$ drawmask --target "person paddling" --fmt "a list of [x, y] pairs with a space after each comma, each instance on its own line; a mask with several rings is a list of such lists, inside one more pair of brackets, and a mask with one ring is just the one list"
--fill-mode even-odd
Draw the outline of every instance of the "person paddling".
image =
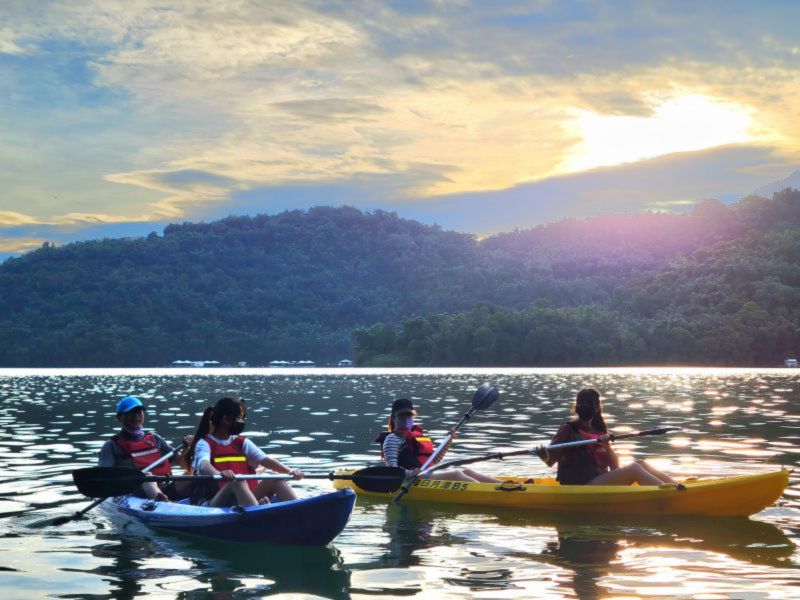
[[223, 481], [218, 482], [212, 481], [198, 502], [212, 506], [252, 506], [269, 503], [273, 494], [278, 502], [297, 499], [295, 492], [287, 482], [282, 480], [235, 480], [236, 475], [255, 474], [257, 467], [262, 466], [278, 473], [291, 474], [295, 480], [303, 479], [303, 471], [292, 469], [269, 457], [251, 441], [241, 436], [245, 425], [246, 406], [243, 400], [227, 396], [218, 400], [215, 406], [206, 408], [186, 457], [186, 462], [197, 473], [205, 475], [222, 475]]
[[[145, 407], [136, 396], [126, 396], [117, 403], [115, 409], [117, 419], [121, 425], [121, 430], [102, 446], [98, 460], [98, 467], [131, 466], [139, 469], [143, 469], [174, 450], [161, 436], [154, 432], [146, 432], [143, 428], [145, 417]], [[146, 498], [165, 501], [182, 498], [191, 494], [191, 482], [175, 482], [160, 488], [154, 482], [145, 482], [138, 493]], [[152, 475], [172, 475], [172, 470], [169, 462], [164, 462], [151, 471]], [[183, 440], [186, 445], [190, 444], [192, 440], [190, 435]]]
[[[415, 410], [412, 401], [404, 397], [393, 402], [388, 424], [388, 431], [381, 432], [374, 440], [381, 445], [381, 458], [387, 466], [404, 468], [409, 476], [416, 475], [421, 467], [433, 453], [434, 447], [431, 438], [425, 434], [422, 427], [414, 423]], [[423, 475], [424, 478], [434, 478], [438, 480], [477, 482], [500, 482], [500, 480], [481, 474], [471, 469], [440, 471], [427, 475]], [[449, 449], [449, 443], [436, 458], [432, 464], [438, 464]], [[453, 440], [456, 436], [455, 429], [450, 429]]]
[[551, 450], [541, 447], [535, 452], [549, 467], [557, 463], [557, 479], [561, 485], [628, 485], [635, 483], [642, 485], [656, 485], [671, 484], [683, 490], [683, 486], [667, 475], [640, 459], [621, 468], [619, 458], [609, 444], [610, 437], [603, 417], [599, 391], [592, 389], [584, 389], [578, 392], [573, 410], [576, 415], [574, 420], [563, 423], [551, 441], [551, 445], [582, 440], [597, 439], [598, 443]]

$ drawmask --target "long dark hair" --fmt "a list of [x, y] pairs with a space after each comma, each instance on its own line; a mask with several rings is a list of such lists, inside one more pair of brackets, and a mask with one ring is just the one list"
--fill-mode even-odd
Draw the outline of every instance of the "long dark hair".
[[607, 433], [608, 429], [606, 424], [602, 415], [602, 407], [599, 392], [594, 389], [588, 388], [580, 390], [577, 394], [575, 405], [572, 410], [577, 414], [576, 410], [577, 404], [589, 404], [594, 406], [595, 412], [591, 422], [592, 426], [597, 430], [603, 433]]
[[217, 426], [225, 416], [230, 416], [235, 419], [241, 414], [246, 414], [246, 405], [244, 400], [230, 396], [226, 396], [219, 399], [213, 407], [207, 407], [204, 411], [191, 444], [184, 456], [184, 468], [191, 473], [193, 470], [192, 463], [194, 459], [197, 442], [202, 439], [212, 431], [212, 425]]

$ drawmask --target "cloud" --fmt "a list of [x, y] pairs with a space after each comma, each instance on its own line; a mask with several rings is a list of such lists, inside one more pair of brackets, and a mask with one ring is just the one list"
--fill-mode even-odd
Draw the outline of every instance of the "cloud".
[[39, 222], [33, 217], [16, 212], [6, 211], [0, 211], [0, 225], [5, 226], [16, 226], [29, 224], [33, 224]]
[[15, 41], [15, 33], [10, 28], [6, 27], [4, 28], [0, 28], [0, 54], [7, 54], [12, 55], [25, 53], [25, 50], [18, 45]]
[[[792, 3], [707, 2], [693, 5], [635, 2], [610, 3], [496, 2], [335, 3], [222, 0], [213, 3], [106, 0], [52, 1], [45, 10], [22, 1], [3, 6], [0, 24], [0, 184], [4, 187], [3, 212], [9, 228], [25, 214], [37, 222], [77, 228], [93, 223], [159, 222], [297, 204], [302, 197], [321, 205], [352, 196], [361, 202], [468, 228], [502, 219], [489, 213], [444, 214], [479, 201], [496, 202], [529, 185], [535, 198], [569, 171], [740, 141], [769, 150], [730, 165], [748, 190], [765, 184], [765, 174], [790, 163], [800, 147], [799, 55], [796, 32], [800, 6]], [[693, 97], [705, 99], [707, 107], [733, 107], [750, 120], [732, 136], [674, 137], [679, 143], [639, 148], [618, 132], [649, 129], [656, 136], [679, 132], [653, 126], [660, 110]], [[589, 210], [605, 205], [622, 209], [616, 198], [629, 197], [628, 205], [637, 208], [636, 193], [655, 206], [677, 206], [703, 189], [708, 177], [695, 173], [684, 188], [681, 181], [660, 181], [658, 198], [638, 183], [591, 178], [608, 188], [579, 192]], [[526, 223], [582, 211], [577, 203], [559, 207], [542, 196], [536, 201], [513, 200]], [[679, 120], [685, 133], [702, 133], [703, 125]], [[612, 153], [608, 146], [625, 138], [625, 152]], [[598, 137], [586, 125], [587, 116], [605, 133]], [[576, 160], [589, 149], [593, 160]]]
[[6, 257], [15, 254], [20, 254], [40, 247], [46, 240], [37, 238], [13, 238], [0, 237], [0, 259], [5, 258], [1, 255], [6, 255]]

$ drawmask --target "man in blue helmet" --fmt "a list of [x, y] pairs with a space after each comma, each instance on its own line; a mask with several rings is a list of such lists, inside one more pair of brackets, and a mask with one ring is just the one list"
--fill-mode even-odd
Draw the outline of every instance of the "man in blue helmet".
[[[142, 470], [174, 450], [161, 436], [154, 432], [146, 432], [143, 428], [145, 408], [140, 400], [133, 396], [125, 396], [116, 405], [116, 417], [121, 425], [120, 430], [105, 443], [101, 449], [98, 461], [99, 467], [129, 466]], [[142, 485], [140, 494], [148, 498], [158, 500], [168, 500], [183, 495], [177, 492], [190, 492], [190, 490], [176, 490], [174, 485], [168, 485], [162, 489], [152, 482], [147, 482]], [[166, 461], [150, 471], [155, 475], [172, 475], [170, 463]]]

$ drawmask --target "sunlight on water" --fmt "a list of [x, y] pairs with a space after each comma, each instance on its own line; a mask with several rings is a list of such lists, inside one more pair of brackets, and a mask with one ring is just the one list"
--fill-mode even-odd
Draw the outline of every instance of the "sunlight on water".
[[[499, 402], [464, 426], [447, 459], [526, 448], [545, 442], [568, 417], [572, 398], [580, 387], [595, 387], [602, 392], [609, 425], [618, 434], [661, 426], [681, 427], [670, 436], [620, 440], [615, 447], [623, 461], [646, 458], [656, 467], [685, 478], [762, 472], [799, 462], [800, 377], [787, 370], [659, 369], [431, 370], [235, 370], [7, 371], [0, 372], [0, 573], [0, 592], [5, 597], [130, 597], [136, 595], [191, 597], [197, 593], [249, 597], [285, 593], [327, 598], [365, 598], [377, 596], [524, 598], [787, 598], [800, 596], [800, 559], [796, 545], [800, 523], [798, 473], [780, 502], [750, 519], [581, 516], [406, 502], [387, 508], [385, 503], [361, 499], [345, 532], [328, 548], [250, 547], [170, 536], [119, 520], [101, 508], [65, 525], [30, 527], [45, 518], [71, 514], [89, 503], [72, 487], [71, 470], [93, 465], [102, 442], [115, 432], [114, 403], [121, 395], [137, 394], [147, 406], [146, 425], [175, 442], [194, 430], [202, 410], [228, 391], [248, 399], [247, 435], [275, 458], [313, 473], [376, 463], [379, 453], [373, 438], [385, 426], [388, 405], [399, 396], [413, 398], [425, 428], [437, 440], [467, 411], [474, 388], [491, 379], [504, 391]], [[538, 459], [516, 457], [473, 466], [484, 473], [533, 476], [550, 473]], [[328, 482], [308, 481], [295, 485], [305, 495], [329, 489]]]

